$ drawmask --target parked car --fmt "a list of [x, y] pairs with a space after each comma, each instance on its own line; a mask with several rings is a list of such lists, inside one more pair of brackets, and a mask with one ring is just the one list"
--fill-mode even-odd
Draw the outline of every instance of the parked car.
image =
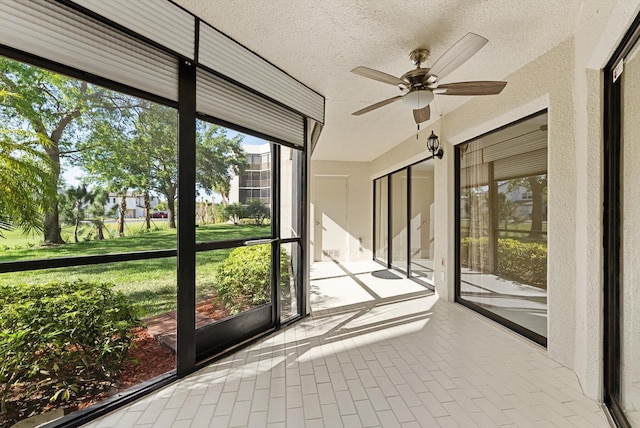
[[168, 218], [168, 213], [165, 211], [157, 211], [153, 213], [151, 213], [150, 217], [153, 218]]

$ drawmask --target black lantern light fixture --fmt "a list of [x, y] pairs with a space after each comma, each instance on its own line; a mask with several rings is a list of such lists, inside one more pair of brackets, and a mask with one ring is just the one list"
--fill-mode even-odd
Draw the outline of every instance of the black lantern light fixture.
[[439, 139], [437, 135], [436, 136], [432, 129], [431, 135], [428, 137], [427, 142], [427, 148], [431, 153], [433, 158], [438, 157], [436, 158], [442, 159], [443, 155], [443, 151], [440, 147], [440, 144]]

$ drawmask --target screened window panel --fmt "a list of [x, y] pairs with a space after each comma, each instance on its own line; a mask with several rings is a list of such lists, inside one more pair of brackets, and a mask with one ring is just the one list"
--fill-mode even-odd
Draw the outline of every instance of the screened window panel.
[[175, 101], [178, 97], [178, 64], [176, 59], [158, 49], [154, 48], [63, 5], [51, 1], [39, 0], [6, 0], [0, 2], [0, 39], [5, 45], [108, 79]]
[[299, 112], [324, 124], [324, 97], [318, 94], [257, 55], [208, 25], [201, 25], [199, 41], [199, 62], [204, 65], [228, 77], [292, 108]]
[[74, 2], [94, 12], [170, 49], [179, 54], [193, 60], [195, 49], [195, 17], [169, 1], [163, 0], [137, 0], [133, 2], [129, 0], [74, 0]]
[[257, 95], [236, 86], [225, 80], [206, 72], [198, 68], [197, 77], [197, 111], [261, 133], [299, 146], [304, 146], [304, 121], [303, 117], [287, 109], [268, 101]]

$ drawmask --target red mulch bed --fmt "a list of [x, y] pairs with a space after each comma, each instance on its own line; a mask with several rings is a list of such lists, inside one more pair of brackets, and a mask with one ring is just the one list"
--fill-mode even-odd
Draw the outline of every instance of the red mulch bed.
[[[103, 400], [115, 394], [165, 373], [175, 368], [175, 355], [173, 351], [160, 343], [144, 328], [137, 328], [133, 330], [135, 334], [134, 345], [129, 351], [130, 360], [123, 362], [122, 371], [114, 383], [101, 382], [80, 391], [76, 397], [64, 405], [65, 414], [84, 408]], [[0, 428], [8, 428], [18, 421], [56, 408], [56, 406], [50, 403], [46, 395], [35, 393], [27, 397], [23, 388], [15, 387], [10, 395], [7, 404], [8, 410], [7, 414], [0, 414]], [[196, 308], [197, 312], [213, 320], [219, 320], [227, 317], [231, 314], [222, 304], [218, 302], [216, 296], [198, 304]]]
[[215, 295], [209, 299], [204, 301], [197, 304], [195, 311], [213, 320], [219, 320], [230, 316], [230, 312], [218, 301]]
[[[114, 383], [102, 382], [90, 388], [81, 390], [78, 395], [70, 402], [65, 404], [65, 414], [84, 408], [140, 383], [165, 373], [175, 368], [175, 356], [173, 351], [162, 345], [143, 328], [138, 328], [133, 330], [136, 336], [133, 347], [129, 351], [130, 358], [137, 360], [139, 364], [132, 361], [127, 361], [123, 364], [121, 373]], [[7, 405], [8, 409], [7, 414], [0, 415], [0, 428], [10, 427], [19, 420], [54, 409], [56, 406], [49, 403], [48, 397], [35, 393], [26, 398], [24, 389], [14, 388], [12, 393], [9, 397]]]

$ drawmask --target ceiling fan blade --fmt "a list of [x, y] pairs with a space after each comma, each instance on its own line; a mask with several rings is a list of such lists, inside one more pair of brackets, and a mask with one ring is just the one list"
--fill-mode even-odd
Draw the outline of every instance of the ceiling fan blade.
[[439, 85], [435, 91], [436, 93], [444, 95], [460, 95], [464, 96], [485, 95], [492, 95], [499, 94], [507, 84], [507, 82], [501, 81], [473, 81], [469, 82], [459, 82]]
[[364, 77], [375, 80], [385, 83], [393, 85], [397, 85], [408, 86], [408, 82], [396, 77], [386, 73], [369, 68], [361, 66], [354, 68], [351, 72]]
[[414, 109], [413, 112], [414, 119], [417, 125], [418, 124], [427, 121], [430, 117], [430, 107], [428, 104], [427, 106], [421, 109]]
[[402, 98], [402, 94], [397, 96], [393, 97], [376, 103], [357, 111], [352, 113], [352, 115], [358, 116], [389, 104], [398, 100]]
[[474, 33], [468, 33], [452, 46], [434, 63], [428, 74], [436, 75], [440, 79], [447, 75], [469, 59], [483, 47], [488, 41], [487, 39]]

